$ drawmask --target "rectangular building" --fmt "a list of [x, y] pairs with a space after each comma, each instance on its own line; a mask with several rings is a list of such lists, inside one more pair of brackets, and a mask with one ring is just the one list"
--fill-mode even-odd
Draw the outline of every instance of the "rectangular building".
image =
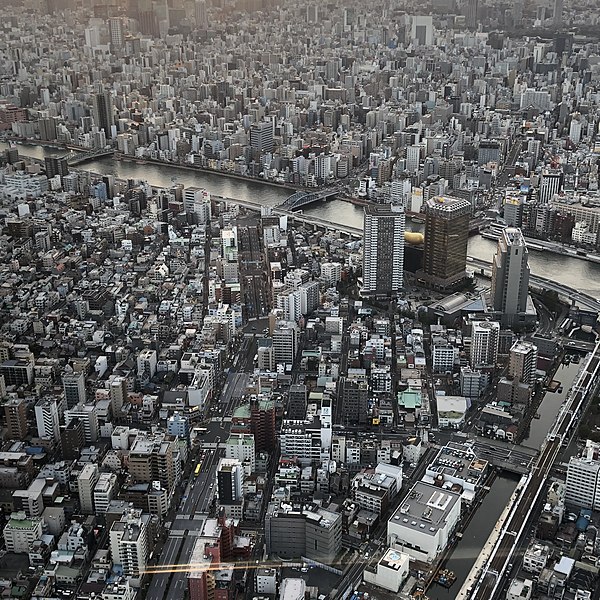
[[389, 547], [404, 552], [413, 558], [425, 562], [429, 562], [435, 559], [445, 549], [458, 522], [460, 517], [461, 506], [460, 495], [452, 491], [422, 482], [417, 482], [408, 493], [388, 523], [387, 537]]

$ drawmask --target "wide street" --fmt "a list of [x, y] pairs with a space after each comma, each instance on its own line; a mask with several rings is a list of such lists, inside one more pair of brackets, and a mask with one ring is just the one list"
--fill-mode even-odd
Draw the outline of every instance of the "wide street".
[[[216, 396], [208, 412], [209, 419], [204, 425], [205, 433], [197, 435], [190, 450], [189, 480], [178, 507], [174, 512], [168, 535], [157, 564], [162, 565], [184, 565], [189, 563], [195, 540], [205, 521], [209, 516], [216, 491], [216, 472], [219, 461], [224, 455], [224, 448], [220, 445], [228, 439], [231, 422], [231, 416], [243, 396], [249, 375], [253, 371], [256, 348], [257, 325], [263, 328], [268, 324], [257, 320], [255, 325], [249, 325], [244, 335], [238, 339], [239, 347], [234, 348], [234, 360], [228, 360], [224, 366], [225, 378], [221, 393]], [[187, 572], [176, 572], [154, 573], [147, 592], [147, 600], [183, 600], [187, 587]], [[197, 464], [201, 465], [199, 474], [194, 476]]]

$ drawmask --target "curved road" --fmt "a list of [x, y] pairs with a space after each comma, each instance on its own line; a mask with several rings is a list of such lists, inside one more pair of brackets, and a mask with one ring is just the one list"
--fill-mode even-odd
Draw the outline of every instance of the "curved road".
[[[543, 277], [530, 274], [530, 285], [542, 287], [546, 289], [551, 290], [568, 297], [574, 302], [589, 309], [600, 312], [600, 301], [587, 294], [578, 291]], [[469, 265], [473, 265], [478, 268], [491, 269], [491, 262], [478, 259], [474, 257], [469, 257]]]

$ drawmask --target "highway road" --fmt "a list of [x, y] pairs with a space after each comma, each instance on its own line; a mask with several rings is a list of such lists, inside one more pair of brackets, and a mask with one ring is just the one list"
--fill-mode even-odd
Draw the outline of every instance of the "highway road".
[[[198, 515], [208, 516], [216, 489], [216, 470], [219, 459], [225, 454], [222, 448], [205, 448], [200, 453], [199, 459], [202, 463], [201, 473], [195, 478], [193, 474], [196, 464], [192, 465], [192, 473], [185, 493], [176, 514], [175, 519], [187, 520]], [[147, 594], [147, 600], [183, 600], [187, 587], [187, 573], [155, 573], [150, 583]], [[184, 564], [189, 562], [195, 538], [189, 531], [176, 531], [172, 529], [162, 550], [158, 565]], [[220, 439], [218, 435], [215, 439], [218, 446]]]
[[244, 373], [230, 372], [227, 377], [226, 383], [219, 401], [219, 408], [226, 413], [231, 410], [233, 403], [239, 400], [243, 395], [248, 381], [248, 374]]
[[[158, 573], [153, 576], [147, 592], [146, 600], [163, 600], [168, 589], [168, 586], [171, 575], [170, 573]], [[170, 565], [175, 563], [181, 549], [184, 539], [180, 536], [177, 537], [170, 535], [164, 545], [158, 565]]]
[[540, 335], [547, 335], [553, 332], [555, 327], [554, 318], [552, 314], [547, 308], [540, 300], [533, 298], [533, 302], [538, 314], [539, 324], [535, 332]]
[[200, 460], [202, 464], [201, 473], [194, 478], [193, 471], [183, 500], [178, 515], [192, 516], [196, 513], [203, 513], [207, 512], [206, 507], [209, 507], [212, 500], [216, 478], [216, 470], [219, 460], [222, 456], [222, 451], [219, 449], [207, 448], [201, 452], [205, 455]]
[[[169, 600], [176, 599], [180, 599], [184, 598], [187, 588], [187, 571], [177, 571], [179, 572], [173, 573], [167, 596], [166, 596]], [[178, 564], [188, 564], [190, 563], [193, 550], [196, 540], [196, 536], [187, 534], [183, 539], [183, 545], [179, 557]]]
[[265, 283], [266, 275], [263, 250], [263, 246], [258, 227], [254, 225], [238, 227], [239, 253], [239, 263], [246, 315], [249, 320], [263, 317], [268, 314], [269, 300]]
[[[575, 303], [592, 310], [600, 312], [600, 301], [588, 295], [545, 278], [533, 275], [530, 275], [530, 286], [534, 286], [554, 291], [568, 298]], [[491, 270], [491, 262], [478, 259], [474, 257], [468, 257], [469, 263], [467, 264], [480, 268]]]
[[514, 167], [522, 148], [523, 141], [519, 138], [517, 138], [509, 150], [506, 160], [501, 173], [497, 181], [496, 187], [504, 188], [508, 183], [509, 179], [514, 176], [515, 171]]

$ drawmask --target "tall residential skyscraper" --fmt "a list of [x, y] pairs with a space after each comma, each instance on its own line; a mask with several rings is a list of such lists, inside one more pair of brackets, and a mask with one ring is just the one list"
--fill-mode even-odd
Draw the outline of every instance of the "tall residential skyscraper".
[[23, 440], [26, 438], [28, 430], [27, 413], [27, 402], [22, 398], [10, 398], [4, 405], [4, 411], [7, 424], [9, 439], [16, 440]]
[[141, 433], [135, 439], [130, 449], [129, 460], [129, 473], [136, 482], [148, 482], [159, 481], [170, 492], [179, 479], [179, 460], [177, 455], [178, 451], [176, 438], [162, 433]]
[[289, 321], [278, 321], [272, 335], [275, 359], [275, 363], [289, 364], [293, 364], [295, 359], [298, 348], [298, 338], [299, 334], [298, 327], [295, 322]]
[[110, 138], [111, 134], [111, 128], [114, 122], [113, 113], [113, 105], [112, 98], [109, 92], [103, 92], [95, 95], [94, 100], [94, 120], [99, 129], [103, 129], [107, 138]]
[[250, 399], [250, 429], [255, 438], [256, 451], [272, 451], [275, 447], [276, 443], [275, 414], [275, 402], [270, 398], [258, 397]]
[[219, 503], [226, 505], [235, 503], [239, 501], [243, 498], [243, 492], [244, 470], [240, 460], [233, 458], [221, 458], [216, 473]]
[[60, 431], [59, 415], [56, 398], [42, 398], [37, 403], [35, 407], [35, 413], [38, 436], [42, 438], [50, 438], [56, 441], [59, 441]]
[[306, 6], [306, 23], [317, 23], [319, 20], [319, 6], [316, 2], [315, 4], [311, 4]]
[[513, 26], [517, 28], [521, 26], [523, 17], [524, 0], [514, 0], [513, 7]]
[[534, 384], [536, 376], [538, 351], [536, 345], [531, 342], [525, 341], [516, 341], [510, 349], [509, 358], [509, 364], [508, 373], [511, 378], [519, 381], [528, 385]]
[[196, 27], [200, 29], [206, 28], [208, 24], [207, 11], [207, 5], [206, 0], [195, 0], [195, 15]]
[[470, 360], [471, 367], [475, 369], [479, 368], [494, 367], [497, 361], [499, 343], [500, 323], [492, 321], [473, 321], [472, 326]]
[[368, 417], [368, 405], [369, 391], [366, 381], [361, 381], [344, 378], [340, 378], [340, 382], [338, 400], [342, 402], [342, 419], [345, 424], [353, 424], [365, 425]]
[[94, 514], [94, 498], [93, 491], [99, 477], [99, 472], [98, 465], [94, 463], [86, 463], [77, 478], [80, 509], [83, 514]]
[[466, 9], [466, 23], [468, 28], [473, 29], [477, 29], [479, 21], [479, 0], [467, 0]]
[[121, 48], [124, 42], [123, 23], [121, 17], [113, 17], [109, 19], [109, 30], [111, 45], [114, 48]]
[[113, 523], [110, 532], [110, 545], [112, 562], [116, 565], [120, 565], [124, 574], [129, 577], [137, 576], [145, 570], [149, 552], [148, 531], [151, 515], [142, 513], [142, 509], [131, 509], [123, 514], [120, 520]]
[[554, 0], [554, 7], [553, 22], [555, 27], [561, 26], [562, 21], [562, 17], [564, 5], [564, 0]]
[[69, 170], [67, 160], [66, 158], [56, 157], [45, 157], [45, 165], [46, 175], [49, 179], [57, 175], [63, 177], [69, 174]]
[[443, 289], [451, 287], [465, 278], [465, 273], [469, 227], [469, 221], [472, 209], [471, 205], [467, 200], [443, 196], [428, 199], [425, 203], [425, 235], [422, 278], [432, 285]]
[[420, 154], [421, 150], [419, 145], [413, 145], [406, 148], [406, 170], [411, 173], [415, 173], [418, 170], [420, 162]]
[[542, 204], [547, 204], [552, 201], [555, 194], [559, 194], [562, 188], [563, 182], [563, 173], [559, 170], [544, 170], [541, 175], [539, 193], [539, 202]]
[[529, 278], [528, 252], [525, 240], [519, 228], [507, 227], [503, 231], [498, 241], [497, 251], [493, 261], [492, 268], [491, 300], [493, 309], [501, 313], [511, 322], [518, 313], [525, 313], [527, 306]]
[[394, 296], [403, 288], [405, 212], [401, 206], [391, 205], [369, 205], [365, 207], [364, 220], [363, 273], [363, 284], [362, 293], [366, 295]]
[[78, 404], [84, 404], [86, 401], [85, 375], [83, 371], [79, 372], [75, 372], [71, 369], [64, 374], [62, 379], [65, 398], [67, 408], [72, 408]]
[[504, 220], [509, 227], [521, 227], [523, 214], [523, 199], [519, 196], [511, 195], [507, 195], [504, 200], [503, 206], [504, 210]]

